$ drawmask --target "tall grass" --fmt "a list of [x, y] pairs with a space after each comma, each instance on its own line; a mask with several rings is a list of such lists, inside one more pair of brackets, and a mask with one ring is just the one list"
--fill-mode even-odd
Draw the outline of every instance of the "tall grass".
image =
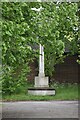
[[79, 93], [78, 95], [79, 89], [77, 88], [80, 88], [80, 85], [76, 84], [74, 84], [66, 83], [68, 84], [64, 83], [65, 84], [54, 83], [50, 86], [53, 88], [55, 88], [56, 92], [55, 96], [39, 96], [29, 95], [28, 92], [28, 88], [33, 86], [33, 84], [27, 83], [19, 89], [21, 90], [19, 91], [18, 92], [11, 95], [3, 95], [3, 101], [27, 101], [31, 100], [40, 101], [47, 100], [45, 101], [52, 100], [78, 100], [79, 98]]

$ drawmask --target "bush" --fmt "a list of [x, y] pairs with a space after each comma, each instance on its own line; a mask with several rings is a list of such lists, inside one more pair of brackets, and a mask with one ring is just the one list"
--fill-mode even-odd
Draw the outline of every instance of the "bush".
[[27, 80], [26, 78], [28, 74], [30, 71], [30, 69], [27, 64], [26, 64], [22, 66], [18, 66], [20, 67], [15, 69], [6, 65], [7, 66], [3, 66], [3, 70], [2, 85], [2, 90], [3, 94], [10, 94], [14, 93], [19, 92], [21, 87], [24, 86]]

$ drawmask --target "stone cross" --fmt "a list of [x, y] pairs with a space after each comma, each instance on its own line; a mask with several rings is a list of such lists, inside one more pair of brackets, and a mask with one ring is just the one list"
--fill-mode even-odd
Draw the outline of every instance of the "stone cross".
[[[48, 78], [49, 77], [45, 77], [44, 70], [44, 48], [40, 43], [40, 49], [39, 62], [39, 75], [35, 77], [35, 83], [34, 87], [40, 87], [38, 88], [45, 87], [49, 87]], [[30, 9], [39, 13], [40, 16], [41, 12], [44, 8], [43, 9], [41, 5], [40, 8], [32, 8]], [[39, 0], [39, 1], [40, 1], [41, 0]]]
[[[40, 49], [38, 50], [40, 50], [39, 59], [39, 75], [34, 77], [36, 78], [35, 79], [34, 88], [32, 88], [28, 89], [28, 93], [32, 95], [55, 95], [55, 90], [51, 88], [50, 90], [49, 85], [49, 81], [48, 77], [45, 77], [44, 68], [44, 45], [43, 47], [40, 43], [39, 47], [40, 45]], [[32, 8], [30, 9], [38, 12], [39, 12], [39, 16], [40, 15], [40, 11], [44, 9], [43, 7], [42, 9], [42, 5], [41, 7], [37, 9], [38, 8]], [[40, 2], [41, 2], [41, 0], [37, 0]]]

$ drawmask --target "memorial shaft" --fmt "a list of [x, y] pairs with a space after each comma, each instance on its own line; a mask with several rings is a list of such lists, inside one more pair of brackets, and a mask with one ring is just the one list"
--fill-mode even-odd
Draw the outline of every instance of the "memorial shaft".
[[45, 76], [44, 71], [44, 48], [40, 43], [40, 49], [39, 62], [39, 76]]

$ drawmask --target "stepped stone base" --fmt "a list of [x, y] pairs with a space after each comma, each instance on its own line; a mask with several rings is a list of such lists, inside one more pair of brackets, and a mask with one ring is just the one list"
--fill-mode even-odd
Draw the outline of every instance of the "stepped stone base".
[[47, 95], [55, 95], [55, 89], [51, 88], [49, 88], [49, 84], [48, 77], [43, 76], [45, 75], [40, 75], [36, 77], [35, 78], [35, 83], [34, 88], [29, 88], [28, 90], [28, 94], [33, 95], [44, 95], [42, 96]]
[[28, 90], [28, 94], [33, 95], [44, 95], [42, 96], [47, 95], [55, 95], [55, 89], [51, 88], [29, 88]]

